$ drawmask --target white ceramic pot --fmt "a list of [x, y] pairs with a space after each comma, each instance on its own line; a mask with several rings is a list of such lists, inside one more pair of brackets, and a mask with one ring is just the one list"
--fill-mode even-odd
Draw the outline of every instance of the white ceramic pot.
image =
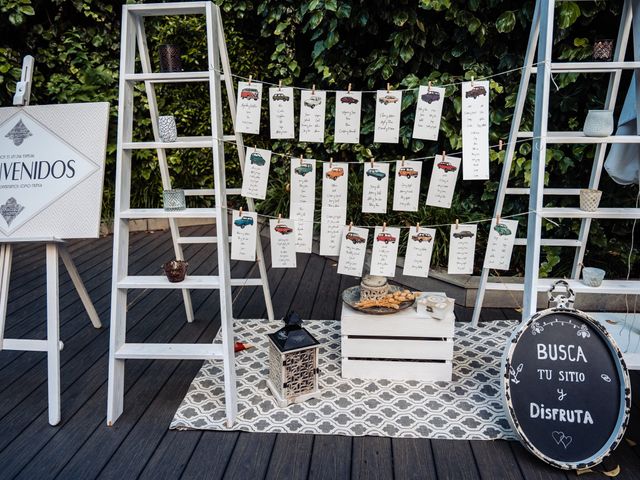
[[162, 142], [175, 142], [177, 139], [177, 129], [175, 119], [173, 116], [169, 115], [170, 116], [159, 116], [158, 121], [159, 131], [159, 135]]
[[586, 118], [583, 129], [584, 135], [590, 137], [606, 137], [612, 134], [614, 129], [613, 112], [612, 110], [590, 110]]
[[584, 267], [582, 270], [583, 283], [588, 286], [593, 287], [598, 287], [601, 285], [605, 275], [605, 271], [601, 269], [593, 267]]

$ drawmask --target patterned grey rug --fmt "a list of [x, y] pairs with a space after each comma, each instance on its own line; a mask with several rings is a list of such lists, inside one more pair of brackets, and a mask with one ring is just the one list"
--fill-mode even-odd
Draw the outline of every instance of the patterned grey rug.
[[239, 413], [235, 425], [230, 429], [225, 426], [221, 362], [205, 362], [189, 389], [171, 424], [171, 429], [237, 430], [253, 432], [267, 432], [399, 437], [477, 440], [516, 439], [508, 423], [500, 398], [499, 369], [503, 346], [517, 323], [513, 321], [484, 322], [478, 329], [467, 323], [456, 323], [453, 381], [429, 383], [414, 381], [396, 381], [356, 379], [346, 380], [340, 376], [340, 323], [335, 321], [305, 321], [305, 325], [314, 336], [323, 342], [320, 352], [320, 372], [321, 397], [283, 408], [277, 406], [266, 386], [268, 356], [266, 334], [277, 330], [283, 323], [263, 320], [236, 320], [236, 337], [257, 347], [236, 355]]

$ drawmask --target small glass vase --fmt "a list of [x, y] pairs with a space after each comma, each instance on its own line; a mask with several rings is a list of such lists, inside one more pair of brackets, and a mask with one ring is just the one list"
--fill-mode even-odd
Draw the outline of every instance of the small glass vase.
[[158, 124], [159, 136], [161, 141], [167, 143], [171, 143], [177, 141], [177, 128], [175, 118], [170, 115], [165, 116], [158, 116]]
[[184, 190], [180, 189], [175, 189], [171, 190], [163, 190], [163, 206], [165, 211], [180, 211], [186, 209], [186, 201], [185, 194]]
[[158, 50], [160, 63], [160, 72], [166, 73], [171, 72], [182, 72], [181, 51], [179, 45], [167, 44], [163, 45], [160, 45]]
[[590, 137], [605, 137], [610, 136], [613, 132], [614, 129], [613, 110], [590, 110], [585, 120], [583, 131], [584, 135]]
[[603, 280], [605, 275], [605, 271], [601, 269], [593, 267], [584, 267], [582, 271], [582, 282], [586, 285], [592, 287], [597, 287], [601, 286]]

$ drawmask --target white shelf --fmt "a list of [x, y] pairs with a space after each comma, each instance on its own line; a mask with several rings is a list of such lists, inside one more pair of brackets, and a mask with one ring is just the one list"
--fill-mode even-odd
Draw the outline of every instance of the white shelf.
[[127, 343], [120, 347], [115, 353], [116, 359], [152, 359], [175, 360], [202, 360], [223, 359], [222, 344], [155, 344]]
[[[613, 72], [626, 69], [640, 69], [640, 62], [554, 62], [550, 64], [552, 73], [600, 73]], [[538, 69], [537, 67], [533, 67], [531, 72], [536, 73]]]
[[125, 74], [125, 81], [138, 82], [148, 81], [154, 83], [173, 83], [196, 82], [208, 82], [210, 78], [210, 73], [207, 71], [200, 71], [198, 72], [163, 72], [141, 73], [135, 73]]
[[540, 211], [540, 215], [545, 218], [581, 218], [604, 219], [633, 219], [640, 218], [640, 208], [600, 208], [594, 212], [590, 212], [575, 208], [544, 208]]
[[[556, 196], [579, 195], [580, 193], [580, 188], [544, 188], [543, 193], [544, 196]], [[511, 195], [530, 195], [530, 188], [526, 187], [508, 187], [505, 191], [506, 194]]]
[[144, 16], [159, 16], [182, 15], [206, 14], [206, 7], [208, 2], [189, 2], [185, 3], [175, 2], [170, 3], [154, 4], [147, 4], [127, 5], [128, 11], [137, 15]]
[[215, 209], [211, 208], [186, 208], [188, 209], [177, 211], [166, 211], [163, 209], [131, 209], [120, 212], [120, 218], [125, 219], [138, 219], [161, 218], [216, 218]]
[[[640, 281], [636, 280], [603, 280], [601, 287], [591, 287], [584, 285], [580, 280], [568, 279], [566, 281], [576, 294], [636, 294], [640, 293]], [[515, 283], [494, 281], [493, 278], [487, 284], [487, 290], [524, 291], [524, 283]], [[537, 283], [537, 291], [546, 291], [559, 279], [540, 278]]]
[[[577, 247], [581, 246], [582, 242], [576, 239], [562, 239], [542, 238], [540, 244], [540, 245], [545, 246], [573, 247]], [[527, 244], [527, 237], [523, 238], [515, 238], [515, 245], [523, 246]]]
[[218, 289], [220, 284], [218, 276], [210, 275], [206, 276], [192, 275], [187, 275], [183, 282], [171, 283], [164, 275], [152, 276], [147, 275], [137, 276], [128, 276], [118, 282], [118, 288], [123, 289]]
[[[602, 324], [613, 337], [621, 352], [629, 370], [640, 370], [640, 313], [633, 314], [633, 313], [616, 312], [612, 313], [608, 312], [591, 312], [587, 314], [597, 320]], [[627, 318], [625, 323], [625, 315]]]
[[[556, 144], [560, 143], [567, 144], [591, 144], [614, 143], [632, 143], [630, 144], [640, 143], [640, 135], [614, 135], [606, 137], [587, 137], [582, 132], [566, 131], [548, 131], [546, 137], [547, 143]], [[529, 138], [533, 138], [533, 132], [519, 132], [517, 137], [522, 139]]]
[[213, 148], [214, 143], [211, 136], [205, 136], [201, 137], [180, 137], [174, 142], [157, 142], [153, 141], [131, 142], [126, 142], [122, 144], [122, 149], [127, 150], [154, 149], [187, 149], [192, 148], [196, 149], [207, 148]]

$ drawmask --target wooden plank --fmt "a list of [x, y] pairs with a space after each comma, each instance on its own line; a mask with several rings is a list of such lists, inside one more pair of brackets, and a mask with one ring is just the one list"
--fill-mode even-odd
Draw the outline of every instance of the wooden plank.
[[498, 478], [506, 480], [518, 480], [524, 478], [518, 466], [518, 463], [507, 441], [499, 440], [494, 441], [469, 441], [479, 470], [482, 478]]
[[185, 480], [218, 480], [222, 478], [227, 467], [228, 462], [234, 449], [240, 432], [230, 432], [204, 431], [183, 473], [181, 478]]
[[349, 359], [342, 357], [342, 376], [345, 378], [363, 378], [378, 379], [401, 380], [415, 380], [431, 382], [434, 381], [445, 381], [450, 382], [452, 375], [452, 365], [451, 361], [440, 362], [430, 361], [419, 362], [403, 361], [359, 360]]
[[438, 479], [465, 480], [476, 479], [481, 478], [474, 457], [471, 447], [468, 441], [454, 440], [432, 440], [433, 453]]
[[324, 257], [324, 265], [321, 278], [318, 285], [311, 315], [312, 319], [329, 320], [339, 318], [335, 316], [335, 299], [339, 297], [340, 280], [337, 274], [337, 263], [333, 260]]
[[351, 473], [351, 462], [353, 437], [329, 435], [316, 435], [314, 443], [311, 458], [308, 478], [311, 480], [324, 480], [345, 479], [350, 477]]
[[373, 480], [378, 479], [385, 480], [393, 478], [393, 465], [391, 443], [391, 439], [384, 437], [355, 437], [353, 440], [353, 446], [351, 478], [354, 479]]
[[266, 476], [266, 480], [295, 479], [306, 479], [308, 475], [310, 459], [313, 450], [314, 436], [302, 434], [278, 434], [273, 449]]
[[565, 472], [550, 466], [540, 460], [532, 454], [527, 451], [520, 443], [515, 441], [509, 443], [510, 446], [520, 468], [521, 473], [526, 480], [566, 480], [567, 476]]
[[[311, 318], [314, 301], [318, 292], [318, 286], [321, 279], [322, 271], [325, 262], [323, 258], [313, 254], [305, 255], [308, 259], [306, 267], [297, 287], [296, 293], [291, 305], [291, 310], [295, 311], [304, 319]], [[323, 291], [322, 296], [326, 301], [325, 295]]]
[[394, 477], [399, 479], [414, 480], [437, 479], [432, 451], [431, 440], [427, 439], [395, 438], [392, 441], [392, 445], [394, 472]]
[[241, 480], [259, 478], [264, 478], [276, 437], [276, 433], [254, 433], [240, 432], [239, 436], [223, 478], [229, 480]]

